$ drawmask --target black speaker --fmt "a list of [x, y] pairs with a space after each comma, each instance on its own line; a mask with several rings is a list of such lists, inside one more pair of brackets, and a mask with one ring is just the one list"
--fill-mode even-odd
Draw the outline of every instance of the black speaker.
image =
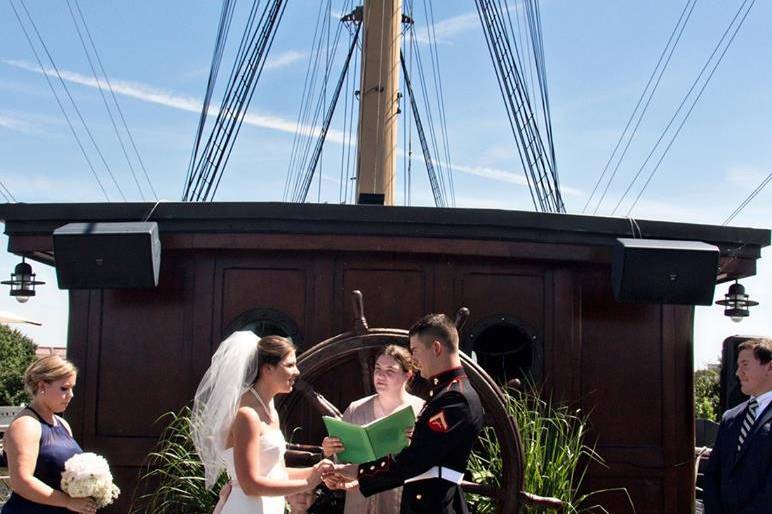
[[153, 288], [158, 284], [161, 255], [161, 246], [158, 233], [158, 225], [154, 222], [124, 222], [120, 223], [70, 223], [55, 230], [53, 234], [55, 260], [59, 289]]
[[698, 305], [712, 305], [719, 260], [719, 249], [715, 246], [700, 242], [688, 241], [619, 238], [614, 249], [612, 269], [612, 279], [614, 294], [619, 302]]

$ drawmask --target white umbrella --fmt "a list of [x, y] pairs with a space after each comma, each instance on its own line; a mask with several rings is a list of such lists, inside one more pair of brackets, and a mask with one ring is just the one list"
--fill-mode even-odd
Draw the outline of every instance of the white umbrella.
[[24, 318], [18, 315], [8, 312], [4, 311], [0, 311], [0, 323], [26, 323], [34, 325], [41, 326], [42, 324], [38, 322]]

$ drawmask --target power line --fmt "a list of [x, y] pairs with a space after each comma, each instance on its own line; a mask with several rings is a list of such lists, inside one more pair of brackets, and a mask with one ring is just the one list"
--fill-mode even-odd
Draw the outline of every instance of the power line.
[[[676, 24], [670, 34], [665, 46], [662, 50], [655, 66], [630, 116], [599, 177], [596, 182], [590, 195], [582, 211], [584, 213], [587, 209], [604, 178], [623, 140], [627, 134], [628, 130], [640, 107], [658, 70], [659, 74], [653, 87], [649, 93], [644, 106], [639, 115], [636, 123], [616, 165], [592, 214], [596, 214], [602, 203], [625, 155], [633, 139], [666, 69], [696, 4], [696, 0], [687, 0]], [[670, 51], [663, 65], [662, 61], [670, 47]], [[684, 22], [684, 16], [691, 3], [691, 7]], [[671, 43], [677, 31], [677, 37], [671, 48]]]
[[74, 0], [75, 6], [78, 12], [87, 36], [92, 48], [100, 70], [105, 79], [114, 104], [118, 113], [135, 155], [148, 185], [156, 200], [158, 199], [158, 196], [140, 153], [138, 149], [132, 133], [129, 127], [111, 84], [109, 77], [103, 65], [95, 44], [92, 37], [85, 18], [78, 4], [78, 0]]
[[[752, 0], [736, 27], [730, 38], [694, 99], [692, 103], [656, 164], [648, 176], [646, 181], [625, 215], [629, 216], [656, 173], [668, 152], [702, 95], [737, 34], [742, 26], [748, 14], [756, 1]], [[712, 59], [745, 6], [748, 0], [745, 0], [736, 13], [692, 85], [668, 124], [665, 128], [649, 154], [615, 207], [611, 214], [613, 215], [619, 207], [637, 179], [675, 119]]]
[[772, 171], [767, 176], [740, 204], [721, 225], [726, 225], [730, 223], [764, 188], [767, 185], [772, 181]]
[[[38, 39], [68, 98], [93, 146], [112, 181], [123, 200], [127, 201], [126, 197], [122, 190], [95, 139], [76, 103], [60, 73], [46, 44], [23, 0], [19, 0]], [[47, 70], [41, 66], [41, 71], [45, 74]]]
[[66, 0], [67, 6], [87, 60], [97, 84], [97, 88], [101, 97], [115, 134], [118, 140], [132, 176], [137, 187], [142, 201], [146, 200], [133, 166], [130, 159], [125, 145], [119, 131], [111, 110], [104, 94], [102, 85], [88, 50], [79, 25], [76, 19], [75, 14], [69, 0]]
[[21, 29], [27, 40], [44, 77], [51, 90], [58, 105], [72, 133], [74, 138], [90, 169], [100, 189], [108, 202], [111, 200], [100, 180], [98, 175], [72, 123], [43, 65], [39, 55], [32, 41], [12, 0], [8, 0], [10, 4]]
[[5, 198], [7, 203], [16, 203], [17, 201], [10, 191], [9, 190], [1, 180], [0, 183], [0, 194]]

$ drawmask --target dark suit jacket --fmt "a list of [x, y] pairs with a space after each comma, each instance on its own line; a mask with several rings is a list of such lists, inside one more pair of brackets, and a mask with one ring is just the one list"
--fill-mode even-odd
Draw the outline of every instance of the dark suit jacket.
[[746, 415], [748, 402], [747, 401], [724, 413], [716, 441], [709, 460], [704, 478], [704, 498], [705, 514], [772, 514], [772, 407], [772, 403], [768, 404], [764, 411], [757, 414], [756, 420], [744, 442], [739, 454], [736, 450], [740, 429]]

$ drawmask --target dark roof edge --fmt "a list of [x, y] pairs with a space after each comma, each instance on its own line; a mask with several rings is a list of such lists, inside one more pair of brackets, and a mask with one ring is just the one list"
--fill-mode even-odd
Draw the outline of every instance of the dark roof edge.
[[298, 222], [320, 226], [314, 232], [336, 232], [335, 227], [344, 222], [350, 226], [343, 232], [375, 234], [391, 232], [387, 227], [391, 225], [418, 229], [416, 235], [423, 235], [422, 227], [441, 227], [443, 232], [456, 229], [458, 238], [473, 238], [481, 228], [494, 231], [498, 229], [547, 232], [570, 234], [577, 239], [597, 240], [598, 236], [629, 237], [635, 235], [646, 238], [696, 240], [726, 245], [749, 245], [761, 248], [770, 244], [770, 230], [763, 229], [578, 215], [483, 209], [321, 204], [302, 204], [271, 202], [223, 202], [201, 203], [162, 202], [156, 203], [104, 203], [8, 204], [0, 205], [0, 219], [6, 223], [6, 234], [43, 234], [58, 226], [71, 222], [143, 221], [147, 219], [159, 222], [161, 232], [225, 232], [254, 231], [254, 225], [248, 222], [277, 222], [283, 229]]

